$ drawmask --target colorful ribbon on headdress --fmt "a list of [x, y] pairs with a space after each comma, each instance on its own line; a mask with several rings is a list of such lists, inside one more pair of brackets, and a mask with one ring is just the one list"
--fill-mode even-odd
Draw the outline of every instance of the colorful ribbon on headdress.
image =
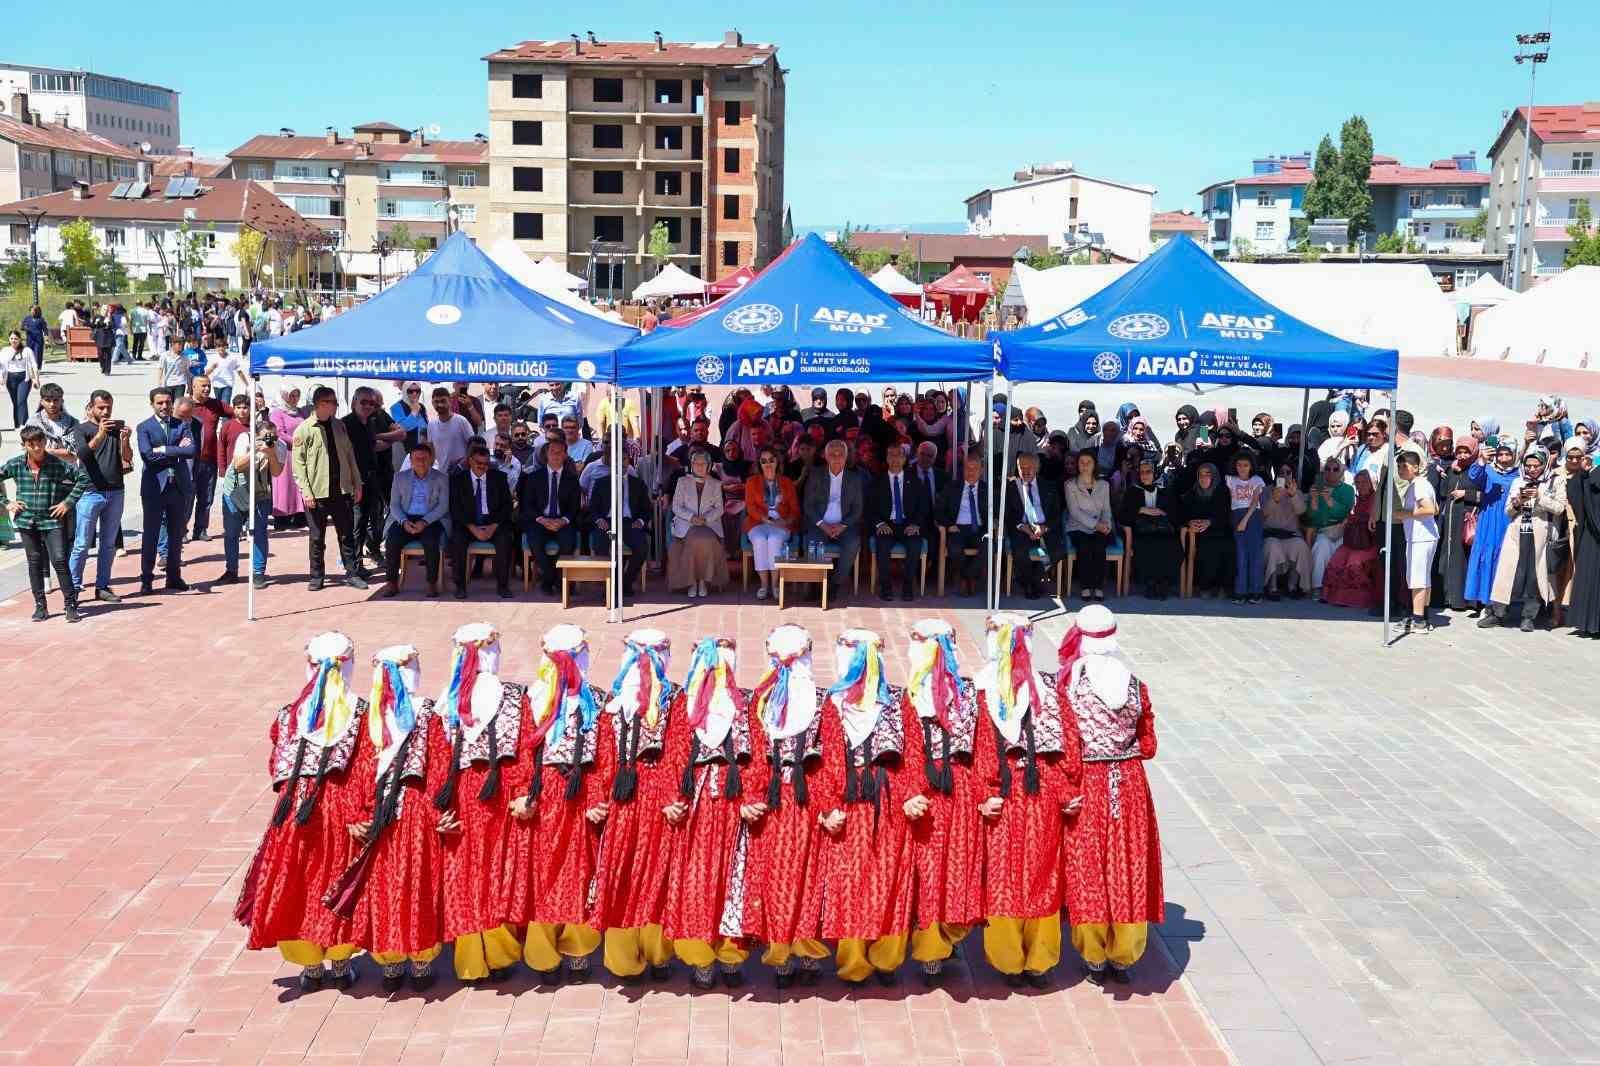
[[950, 729], [948, 709], [954, 705], [959, 691], [959, 682], [957, 654], [950, 634], [940, 634], [924, 642], [931, 647], [931, 651], [922, 653], [921, 660], [912, 673], [908, 683], [908, 691], [917, 693], [925, 680], [929, 682], [937, 718], [944, 729]]
[[742, 712], [744, 707], [742, 694], [735, 683], [732, 671], [721, 655], [719, 646], [715, 638], [703, 638], [696, 645], [691, 659], [686, 687], [687, 710], [690, 728], [700, 729], [709, 717], [712, 701], [718, 692], [725, 693], [737, 711]]
[[1038, 707], [1039, 699], [1027, 641], [1022, 639], [1014, 626], [1007, 624], [998, 628], [999, 657], [996, 667], [996, 689], [999, 700], [999, 716], [1001, 720], [1010, 720], [1016, 713], [1018, 693], [1026, 686], [1029, 696], [1029, 707]]
[[628, 641], [625, 646], [624, 658], [619, 671], [611, 687], [610, 694], [613, 699], [619, 696], [629, 671], [639, 664], [641, 656], [648, 662], [648, 668], [639, 671], [638, 700], [635, 716], [642, 716], [649, 728], [654, 729], [666, 710], [667, 702], [667, 686], [666, 667], [655, 647], [642, 647]]
[[447, 725], [452, 729], [458, 729], [464, 724], [470, 728], [474, 723], [471, 707], [473, 690], [478, 672], [479, 647], [475, 642], [456, 647], [453, 655], [450, 680], [438, 711]]
[[[763, 723], [771, 730], [781, 730], [786, 722], [789, 695], [788, 690], [791, 671], [804, 653], [799, 653], [789, 656], [769, 655], [770, 663], [767, 671], [751, 694], [750, 703]], [[775, 721], [771, 716], [775, 708], [777, 716]]]
[[855, 645], [850, 662], [843, 674], [827, 691], [827, 695], [843, 694], [844, 702], [859, 708], [872, 700], [882, 704], [888, 704], [891, 698], [887, 681], [883, 673], [881, 648], [873, 643], [864, 641]]
[[383, 661], [380, 671], [375, 673], [369, 704], [368, 723], [369, 736], [376, 750], [381, 754], [405, 737], [415, 725], [416, 715], [411, 695], [398, 664]]
[[329, 743], [343, 734], [353, 712], [338, 659], [326, 659], [319, 662], [315, 673], [296, 698], [292, 711], [299, 736], [315, 740], [317, 733], [321, 732], [320, 743]]
[[589, 686], [585, 683], [575, 656], [569, 651], [548, 651], [545, 656], [536, 675], [543, 694], [543, 704], [532, 708], [535, 723], [549, 722], [551, 730], [557, 738], [565, 734], [569, 704], [577, 702], [580, 713], [580, 732], [587, 732], [593, 725], [599, 713], [599, 707]]
[[1082, 655], [1081, 646], [1084, 639], [1098, 639], [1113, 636], [1116, 632], [1115, 624], [1107, 630], [1090, 632], [1082, 630], [1075, 622], [1063, 640], [1059, 653], [1060, 683], [1064, 684], [1074, 664]]

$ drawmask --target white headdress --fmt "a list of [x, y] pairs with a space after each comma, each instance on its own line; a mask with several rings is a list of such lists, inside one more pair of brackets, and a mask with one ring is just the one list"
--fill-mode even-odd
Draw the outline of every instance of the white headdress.
[[837, 681], [827, 691], [827, 695], [834, 697], [849, 744], [854, 747], [864, 742], [872, 733], [884, 708], [889, 706], [891, 697], [883, 669], [881, 637], [873, 631], [862, 629], [847, 629], [837, 639], [835, 651]]
[[771, 739], [785, 739], [803, 733], [814, 721], [817, 708], [817, 694], [812, 672], [812, 640], [804, 628], [794, 625], [780, 625], [769, 634], [766, 643], [770, 666], [751, 694], [751, 702]]
[[655, 629], [639, 629], [628, 634], [624, 641], [624, 657], [617, 676], [612, 684], [606, 709], [630, 721], [642, 716], [652, 730], [667, 710], [668, 690], [667, 670], [670, 660], [670, 640], [662, 631]]
[[1045, 687], [1034, 669], [1031, 654], [1032, 620], [1026, 615], [1010, 612], [996, 612], [987, 619], [986, 661], [974, 681], [983, 697], [989, 716], [1008, 744], [1015, 744], [1020, 737], [1024, 717], [1036, 704]]

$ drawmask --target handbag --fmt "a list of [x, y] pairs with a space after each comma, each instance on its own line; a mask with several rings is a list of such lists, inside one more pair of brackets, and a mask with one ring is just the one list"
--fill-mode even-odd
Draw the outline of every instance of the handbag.
[[1468, 510], [1462, 521], [1462, 542], [1464, 547], [1470, 548], [1474, 543], [1480, 511], [1474, 508]]

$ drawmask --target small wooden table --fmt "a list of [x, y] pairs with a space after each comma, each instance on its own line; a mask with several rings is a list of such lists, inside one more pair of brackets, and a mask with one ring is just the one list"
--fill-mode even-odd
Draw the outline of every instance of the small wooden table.
[[834, 560], [812, 561], [795, 561], [781, 560], [774, 563], [778, 578], [778, 605], [781, 610], [785, 605], [785, 587], [788, 580], [803, 583], [817, 583], [821, 585], [821, 608], [826, 611], [828, 603], [828, 580], [834, 568]]
[[610, 602], [612, 575], [610, 558], [589, 559], [579, 558], [558, 559], [557, 566], [561, 576], [561, 587], [562, 609], [568, 609], [570, 584], [577, 582], [603, 582], [606, 586], [606, 603]]

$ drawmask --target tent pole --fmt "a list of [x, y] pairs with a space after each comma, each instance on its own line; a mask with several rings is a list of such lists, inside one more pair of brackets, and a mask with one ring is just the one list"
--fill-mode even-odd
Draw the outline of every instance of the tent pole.
[[[245, 382], [245, 402], [249, 410], [247, 421], [249, 468], [249, 509], [246, 520], [246, 529], [249, 549], [253, 556], [253, 548], [256, 518], [257, 464], [255, 458], [255, 416], [253, 404], [254, 392], [254, 381], [246, 367], [243, 373]], [[252, 565], [246, 588], [247, 612], [247, 621], [255, 621], [255, 589], [254, 570]], [[231, 456], [219, 457], [222, 462], [231, 463]]]
[[1014, 381], [1008, 383], [1007, 397], [1000, 430], [1002, 447], [996, 484], [991, 491], [992, 496], [998, 495], [999, 501], [995, 508], [999, 516], [993, 527], [994, 542], [991, 546], [992, 550], [994, 597], [994, 610], [999, 608], [1002, 585], [1001, 575], [1005, 537], [1002, 529], [1004, 518], [1003, 510], [1004, 502], [1003, 486], [1007, 475], [1006, 470], [1010, 460], [1010, 443], [1009, 420], [1018, 383]]
[[1394, 499], [1397, 488], [1397, 464], [1395, 459], [1398, 445], [1396, 413], [1398, 409], [1398, 384], [1389, 392], [1391, 433], [1384, 500], [1385, 540], [1383, 575], [1383, 623], [1382, 646], [1388, 648], [1391, 619], [1391, 589], [1393, 569], [1393, 527]]
[[1310, 389], [1306, 388], [1303, 392], [1302, 417], [1300, 422], [1301, 430], [1301, 440], [1297, 464], [1295, 468], [1295, 479], [1297, 487], [1303, 475], [1309, 429], [1306, 423], [1309, 417]]
[[994, 610], [995, 586], [988, 564], [991, 557], [996, 527], [994, 500], [994, 463], [990, 435], [989, 414], [993, 405], [993, 396], [996, 390], [994, 373], [986, 386], [983, 410], [985, 419], [981, 424], [981, 431], [976, 442], [983, 450], [983, 459], [985, 472], [987, 520], [986, 540], [984, 546], [986, 579], [985, 610]]
[[617, 624], [623, 621], [622, 553], [623, 491], [626, 474], [626, 461], [622, 447], [623, 434], [622, 423], [624, 405], [621, 387], [613, 383], [611, 387], [612, 397], [611, 453], [609, 465], [611, 499], [610, 548], [611, 555], [612, 595], [610, 621]]

